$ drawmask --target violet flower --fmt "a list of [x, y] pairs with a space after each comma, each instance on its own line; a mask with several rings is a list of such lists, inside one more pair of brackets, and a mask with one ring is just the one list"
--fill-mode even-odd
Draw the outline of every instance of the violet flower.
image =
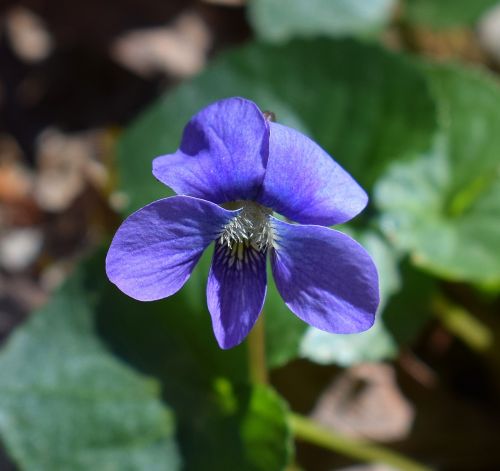
[[[185, 127], [180, 147], [175, 153], [158, 157], [153, 162], [153, 175], [180, 195], [156, 201], [138, 210], [126, 219], [116, 233], [107, 255], [106, 268], [109, 279], [128, 295], [140, 301], [153, 301], [173, 295], [184, 285], [205, 249], [214, 241], [215, 247], [207, 285], [207, 300], [216, 339], [222, 348], [230, 348], [242, 342], [255, 323], [262, 309], [266, 293], [266, 257], [269, 252], [273, 274], [279, 292], [290, 310], [305, 322], [319, 329], [334, 333], [354, 333], [363, 331], [372, 326], [379, 301], [377, 271], [371, 258], [359, 244], [346, 235], [325, 226], [343, 223], [357, 215], [367, 204], [367, 194], [324, 150], [306, 136], [288, 127], [269, 121], [254, 103], [242, 98], [229, 98], [213, 103], [196, 114]], [[292, 224], [276, 218], [274, 212], [300, 224]]]

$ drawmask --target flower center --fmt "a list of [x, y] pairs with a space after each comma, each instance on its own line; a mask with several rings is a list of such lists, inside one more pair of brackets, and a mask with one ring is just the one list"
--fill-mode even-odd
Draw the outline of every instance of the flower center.
[[236, 255], [243, 251], [244, 247], [251, 247], [264, 253], [271, 244], [273, 238], [270, 217], [272, 210], [266, 207], [252, 201], [238, 201], [224, 204], [223, 207], [227, 209], [241, 209], [240, 213], [229, 222], [225, 227], [218, 242], [232, 251]]

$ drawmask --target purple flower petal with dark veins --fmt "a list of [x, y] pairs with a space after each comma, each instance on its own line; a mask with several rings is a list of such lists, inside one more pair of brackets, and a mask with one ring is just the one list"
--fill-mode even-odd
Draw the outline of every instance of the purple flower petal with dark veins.
[[253, 102], [240, 98], [229, 98], [212, 104], [202, 110], [191, 119], [185, 128], [180, 147], [176, 153], [157, 157], [153, 163], [153, 174], [163, 183], [178, 193], [201, 198], [217, 203], [245, 199], [255, 199], [263, 180], [268, 157], [269, 135], [269, 127], [261, 112]]
[[351, 219], [364, 209], [368, 201], [366, 193], [347, 172], [330, 157], [320, 146], [304, 135], [288, 127], [275, 123], [270, 123], [270, 135], [269, 158], [263, 185], [263, 190], [259, 198], [259, 202], [292, 220], [305, 224], [333, 225], [343, 223]]
[[275, 245], [271, 257], [272, 269], [278, 290], [290, 310], [307, 323], [326, 332], [347, 334], [364, 331], [372, 326], [379, 301], [377, 270], [371, 258], [363, 247], [345, 234], [320, 226], [292, 225], [273, 218], [272, 223], [275, 233]]
[[121, 291], [138, 300], [151, 301], [167, 297], [175, 293], [184, 285], [203, 252], [212, 241], [217, 238], [230, 219], [236, 215], [238, 211], [228, 211], [210, 202], [190, 197], [176, 196], [154, 202], [130, 215], [120, 227], [114, 237], [106, 258], [106, 269], [108, 277]]
[[[352, 178], [320, 147], [304, 135], [288, 127], [268, 122], [255, 104], [242, 98], [231, 98], [211, 104], [194, 116], [186, 126], [179, 150], [173, 154], [155, 158], [152, 171], [159, 180], [185, 196], [178, 196], [157, 201], [139, 210], [126, 219], [115, 235], [106, 259], [106, 268], [109, 279], [128, 295], [139, 300], [149, 301], [171, 296], [184, 285], [204, 250], [215, 240], [215, 249], [207, 285], [207, 300], [216, 339], [222, 348], [230, 348], [242, 342], [255, 323], [262, 309], [266, 293], [266, 255], [270, 252], [273, 272], [279, 292], [292, 312], [312, 326], [334, 333], [352, 333], [364, 331], [372, 325], [379, 300], [377, 271], [368, 253], [348, 236], [323, 226], [347, 222], [367, 205], [367, 195]], [[316, 225], [296, 225], [283, 222], [273, 217], [273, 210], [299, 223]]]
[[208, 307], [211, 314], [214, 333], [220, 346], [225, 349], [231, 348], [242, 342], [255, 323], [263, 307], [267, 288], [266, 273], [266, 253], [240, 244], [235, 244], [231, 249], [217, 242], [207, 283], [207, 297]]

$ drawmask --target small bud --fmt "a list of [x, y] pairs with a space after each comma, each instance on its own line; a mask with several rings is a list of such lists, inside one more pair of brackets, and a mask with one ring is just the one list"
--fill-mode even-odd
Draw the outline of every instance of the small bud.
[[272, 122], [276, 122], [276, 116], [274, 112], [270, 111], [264, 111], [263, 114], [266, 121]]

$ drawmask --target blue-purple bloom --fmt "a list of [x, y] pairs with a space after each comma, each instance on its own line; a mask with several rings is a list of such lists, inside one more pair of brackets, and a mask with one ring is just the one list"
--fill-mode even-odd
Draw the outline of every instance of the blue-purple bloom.
[[[106, 268], [109, 279], [128, 295], [140, 301], [153, 301], [173, 295], [184, 285], [205, 249], [214, 241], [215, 247], [207, 285], [207, 301], [216, 338], [221, 348], [230, 348], [242, 342], [255, 323], [263, 307], [267, 287], [266, 258], [269, 252], [273, 275], [279, 292], [290, 310], [300, 318], [316, 328], [334, 333], [354, 333], [363, 331], [372, 326], [379, 301], [377, 271], [371, 258], [359, 244], [346, 235], [324, 226], [344, 223], [358, 214], [367, 204], [367, 194], [324, 150], [306, 136], [286, 126], [269, 121], [254, 103], [242, 98], [229, 98], [213, 103], [196, 114], [185, 127], [180, 147], [175, 153], [158, 157], [153, 161], [153, 175], [179, 195], [156, 201], [138, 210], [126, 219], [116, 233], [106, 258]], [[294, 224], [276, 218], [275, 211]]]

